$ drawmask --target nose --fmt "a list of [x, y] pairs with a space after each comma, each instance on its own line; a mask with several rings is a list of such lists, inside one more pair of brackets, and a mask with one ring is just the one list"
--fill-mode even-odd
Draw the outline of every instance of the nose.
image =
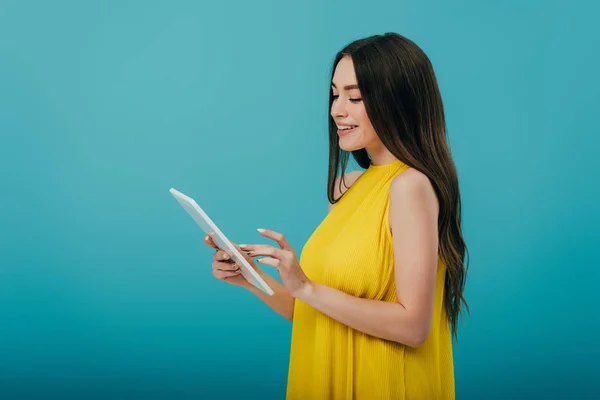
[[347, 116], [347, 113], [346, 108], [344, 104], [340, 99], [339, 97], [333, 101], [331, 108], [331, 116], [334, 118], [339, 117], [343, 117]]

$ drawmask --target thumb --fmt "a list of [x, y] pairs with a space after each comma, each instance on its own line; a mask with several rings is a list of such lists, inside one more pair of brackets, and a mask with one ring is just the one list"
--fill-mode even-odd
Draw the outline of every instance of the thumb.
[[218, 250], [219, 248], [215, 243], [210, 235], [206, 235], [204, 238], [204, 243], [210, 247], [211, 247]]

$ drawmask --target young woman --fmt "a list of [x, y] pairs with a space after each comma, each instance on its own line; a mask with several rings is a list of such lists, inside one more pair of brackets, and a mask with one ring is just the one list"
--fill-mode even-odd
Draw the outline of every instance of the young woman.
[[[465, 257], [466, 247], [461, 231], [461, 203], [457, 174], [447, 142], [443, 105], [433, 68], [428, 58], [416, 44], [395, 32], [356, 40], [340, 51], [334, 60], [330, 95], [328, 196], [331, 210], [305, 245], [299, 259], [282, 233], [259, 229], [260, 234], [274, 241], [275, 246], [255, 244], [238, 246], [276, 293], [272, 297], [248, 284], [224, 251], [218, 249], [213, 257], [213, 276], [229, 283], [247, 288], [275, 311], [293, 323], [287, 394], [287, 399], [451, 399], [455, 397], [452, 339], [457, 333], [457, 321], [463, 305], [468, 308], [463, 296], [466, 273]], [[258, 256], [258, 264], [277, 268], [282, 284], [270, 277], [252, 259]], [[345, 172], [350, 152], [364, 171]], [[205, 244], [216, 247], [208, 237]]]

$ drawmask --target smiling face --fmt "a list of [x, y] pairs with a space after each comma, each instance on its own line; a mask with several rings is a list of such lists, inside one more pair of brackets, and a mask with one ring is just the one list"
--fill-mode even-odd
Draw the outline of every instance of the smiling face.
[[357, 83], [352, 59], [349, 57], [345, 57], [340, 60], [335, 70], [332, 83], [333, 101], [330, 112], [331, 116], [338, 127], [339, 147], [346, 151], [352, 151], [367, 148], [367, 150], [383, 146], [373, 127], [368, 117]]

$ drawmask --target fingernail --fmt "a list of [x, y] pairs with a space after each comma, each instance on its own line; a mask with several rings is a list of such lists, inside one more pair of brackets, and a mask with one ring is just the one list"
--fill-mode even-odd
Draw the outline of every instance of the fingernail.
[[262, 233], [266, 230], [262, 228], [258, 228], [257, 231], [261, 233]]
[[240, 244], [239, 247], [242, 248], [242, 249], [247, 247], [247, 245], [245, 244]]
[[229, 255], [226, 253], [225, 255], [224, 253], [223, 259], [225, 260], [229, 259]]

